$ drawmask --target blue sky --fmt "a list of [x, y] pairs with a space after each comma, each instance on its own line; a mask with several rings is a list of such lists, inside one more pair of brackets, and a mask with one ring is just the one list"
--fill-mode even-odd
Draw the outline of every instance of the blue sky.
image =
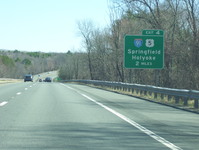
[[31, 51], [54, 52], [66, 52], [69, 50], [73, 51], [76, 50], [81, 50], [81, 38], [78, 33], [77, 22], [84, 20], [91, 20], [98, 26], [104, 27], [108, 25], [109, 19], [108, 0], [43, 0], [0, 0], [0, 49]]

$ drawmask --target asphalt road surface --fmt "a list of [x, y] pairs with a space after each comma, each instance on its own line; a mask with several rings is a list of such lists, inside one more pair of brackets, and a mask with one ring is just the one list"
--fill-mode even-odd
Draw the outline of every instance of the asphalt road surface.
[[199, 150], [199, 115], [149, 102], [135, 98], [82, 85], [73, 84], [69, 84], [37, 82], [28, 82], [24, 83], [19, 83], [0, 85], [0, 150], [88, 150], [166, 150], [170, 149], [175, 150]]

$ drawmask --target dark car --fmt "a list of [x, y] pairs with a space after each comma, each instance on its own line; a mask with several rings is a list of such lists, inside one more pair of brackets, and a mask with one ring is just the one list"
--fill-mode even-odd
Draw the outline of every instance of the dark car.
[[45, 80], [45, 82], [52, 82], [52, 79], [50, 77], [46, 77]]
[[28, 74], [24, 76], [24, 82], [28, 81], [33, 82], [33, 76], [30, 74]]

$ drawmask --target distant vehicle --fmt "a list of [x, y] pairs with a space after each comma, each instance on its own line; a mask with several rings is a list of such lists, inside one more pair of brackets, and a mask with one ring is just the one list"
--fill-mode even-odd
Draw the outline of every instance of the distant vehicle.
[[24, 82], [28, 81], [33, 82], [33, 76], [30, 74], [28, 74], [24, 76]]
[[45, 80], [45, 82], [52, 82], [52, 79], [50, 77], [46, 77]]

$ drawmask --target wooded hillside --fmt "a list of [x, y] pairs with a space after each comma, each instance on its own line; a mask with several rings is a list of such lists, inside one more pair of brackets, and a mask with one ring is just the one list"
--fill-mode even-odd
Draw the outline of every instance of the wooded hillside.
[[16, 50], [14, 51], [4, 50], [0, 50], [0, 78], [4, 77], [9, 78], [23, 78], [24, 74], [36, 74], [48, 71], [59, 69], [59, 67], [62, 63], [61, 61], [64, 56], [62, 54], [56, 53], [52, 53], [32, 52], [24, 52]]
[[[32, 53], [16, 51], [12, 52], [8, 51], [0, 51], [0, 77], [21, 77], [25, 73], [38, 73], [56, 69], [60, 69], [59, 75], [63, 79], [87, 79], [96, 80], [113, 81], [153, 85], [157, 86], [175, 88], [179, 88], [199, 90], [199, 12], [199, 2], [195, 0], [112, 0], [110, 3], [110, 23], [107, 27], [99, 28], [92, 21], [88, 20], [77, 22], [78, 30], [82, 38], [83, 44], [82, 52], [68, 52], [63, 54], [55, 53], [42, 53], [32, 52]], [[123, 64], [124, 44], [124, 36], [128, 34], [141, 34], [142, 29], [160, 29], [165, 31], [164, 39], [165, 59], [164, 69], [125, 69]]]
[[[198, 68], [199, 60], [199, 12], [199, 2], [195, 0], [112, 0], [110, 3], [110, 25], [104, 28], [99, 28], [89, 20], [78, 22], [78, 28], [83, 40], [84, 48], [87, 52], [83, 54], [71, 54], [69, 62], [63, 66], [60, 73], [62, 77], [66, 79], [75, 78], [83, 78], [95, 80], [105, 80], [154, 85], [158, 86], [176, 88], [195, 89], [199, 90], [199, 66]], [[160, 29], [165, 31], [164, 41], [165, 39], [165, 62], [164, 69], [160, 70], [140, 69], [125, 69], [123, 66], [124, 40], [124, 36], [128, 34], [141, 34], [142, 29]]]

